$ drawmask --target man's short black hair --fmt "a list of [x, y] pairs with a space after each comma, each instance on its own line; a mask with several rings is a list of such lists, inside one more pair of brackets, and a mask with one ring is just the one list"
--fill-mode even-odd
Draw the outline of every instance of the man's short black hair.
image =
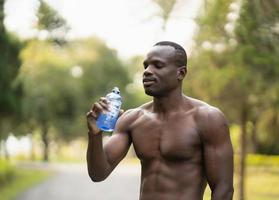
[[174, 42], [168, 41], [162, 41], [157, 43], [153, 46], [170, 46], [174, 48], [175, 49], [175, 53], [176, 57], [175, 59], [176, 65], [180, 67], [181, 66], [187, 66], [187, 56], [186, 52], [184, 48], [178, 44]]

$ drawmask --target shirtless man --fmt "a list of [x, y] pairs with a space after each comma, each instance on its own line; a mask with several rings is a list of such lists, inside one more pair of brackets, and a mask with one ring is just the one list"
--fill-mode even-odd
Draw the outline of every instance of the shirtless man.
[[88, 171], [92, 180], [96, 182], [104, 180], [125, 156], [132, 143], [136, 153], [141, 162], [141, 171], [140, 200], [202, 200], [207, 182], [212, 192], [211, 200], [232, 200], [233, 192], [233, 151], [230, 139], [228, 125], [222, 112], [216, 108], [196, 99], [185, 96], [182, 92], [182, 82], [187, 73], [186, 63], [187, 59], [185, 50], [178, 44], [166, 41], [155, 44], [144, 61], [143, 85], [146, 94], [152, 96], [154, 100], [137, 108], [126, 111], [118, 120], [113, 134], [103, 148], [102, 139], [102, 132], [96, 127], [96, 120], [99, 113], [108, 110], [106, 99], [102, 98], [94, 104], [92, 109], [87, 115], [87, 119], [89, 139], [87, 154]]

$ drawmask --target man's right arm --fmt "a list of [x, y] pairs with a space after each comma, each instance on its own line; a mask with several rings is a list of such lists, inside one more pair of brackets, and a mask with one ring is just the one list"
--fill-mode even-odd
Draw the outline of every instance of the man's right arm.
[[108, 142], [103, 146], [102, 134], [101, 130], [97, 128], [96, 124], [96, 120], [100, 112], [107, 111], [107, 105], [104, 99], [102, 97], [99, 102], [95, 103], [91, 111], [87, 114], [88, 134], [87, 162], [88, 172], [90, 177], [94, 182], [98, 182], [104, 180], [112, 171], [115, 167], [124, 157], [127, 153], [129, 149], [131, 142], [128, 131], [128, 125], [129, 117], [125, 112], [118, 120], [115, 129], [114, 134], [110, 137]]

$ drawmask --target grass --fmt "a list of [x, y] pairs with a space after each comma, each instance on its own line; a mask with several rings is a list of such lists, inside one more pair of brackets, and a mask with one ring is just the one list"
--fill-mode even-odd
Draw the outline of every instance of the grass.
[[15, 177], [15, 169], [12, 165], [5, 161], [1, 159], [0, 160], [0, 188], [4, 186], [3, 185], [11, 180]]
[[40, 182], [50, 176], [50, 172], [40, 170], [20, 169], [16, 169], [14, 178], [7, 183], [1, 188], [0, 189], [0, 200], [9, 200], [13, 199], [18, 196], [18, 195], [32, 186]]
[[278, 167], [268, 167], [270, 168], [262, 167], [252, 167], [248, 172], [247, 177], [248, 175], [247, 186], [247, 200], [278, 200], [279, 198], [279, 171]]
[[[245, 188], [246, 186], [246, 195], [245, 193], [246, 200], [278, 200], [279, 198], [279, 168], [277, 167], [272, 167], [252, 166], [247, 168], [247, 174]], [[235, 189], [234, 200], [238, 200], [237, 191], [237, 178], [236, 176], [234, 180], [235, 184], [234, 185]], [[204, 200], [210, 200], [210, 191], [207, 187], [205, 195]]]

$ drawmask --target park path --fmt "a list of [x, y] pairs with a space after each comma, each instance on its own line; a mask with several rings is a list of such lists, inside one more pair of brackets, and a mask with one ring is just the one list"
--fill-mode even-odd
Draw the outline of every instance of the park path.
[[16, 200], [138, 200], [139, 193], [140, 173], [140, 168], [137, 164], [121, 163], [105, 181], [97, 183], [91, 181], [87, 173], [86, 165], [74, 164], [49, 164], [46, 166], [44, 165], [38, 166], [42, 168], [47, 168], [58, 172], [52, 177], [21, 194]]

